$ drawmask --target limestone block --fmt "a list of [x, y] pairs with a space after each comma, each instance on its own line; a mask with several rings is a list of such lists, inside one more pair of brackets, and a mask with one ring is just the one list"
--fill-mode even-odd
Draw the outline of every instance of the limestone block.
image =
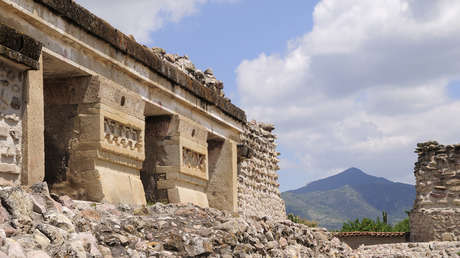
[[145, 204], [145, 196], [142, 183], [139, 174], [139, 170], [105, 161], [96, 161], [96, 170], [98, 171], [101, 183], [101, 187], [104, 198], [101, 200], [111, 203], [140, 204]]
[[6, 126], [1, 126], [0, 129], [0, 137], [6, 138], [7, 136], [8, 138], [9, 132], [9, 128]]
[[14, 164], [10, 164], [0, 163], [0, 173], [6, 173], [17, 174], [19, 173], [18, 168], [18, 166]]

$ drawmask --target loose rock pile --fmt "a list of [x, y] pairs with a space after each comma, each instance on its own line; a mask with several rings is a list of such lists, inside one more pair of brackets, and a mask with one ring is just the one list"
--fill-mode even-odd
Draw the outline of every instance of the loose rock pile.
[[458, 256], [460, 249], [460, 242], [410, 243], [361, 247], [354, 251], [324, 229], [318, 228], [311, 228], [285, 220], [272, 220], [267, 217], [259, 218], [240, 218], [216, 209], [205, 209], [189, 204], [157, 204], [145, 207], [133, 207], [125, 205], [114, 205], [71, 200], [70, 197], [50, 195], [46, 183], [41, 183], [26, 189], [19, 187], [10, 187], [0, 188], [0, 258], [7, 257], [45, 258], [50, 257], [273, 257], [435, 257]]
[[[202, 83], [205, 86], [217, 92], [220, 97], [225, 97], [223, 90], [224, 86], [223, 81], [217, 80], [213, 73], [212, 69], [208, 68], [204, 72], [196, 68], [187, 55], [181, 56], [176, 54], [172, 54], [166, 53], [165, 49], [159, 48], [153, 48], [150, 50], [164, 60], [168, 61], [173, 64], [184, 72], [188, 75]], [[226, 100], [230, 101], [227, 97]]]
[[205, 209], [190, 205], [157, 204], [150, 206], [137, 208], [124, 205], [116, 205], [74, 201], [67, 197], [50, 196], [46, 183], [42, 183], [27, 189], [16, 187], [0, 188], [1, 205], [0, 210], [0, 257], [195, 257], [245, 257], [250, 254], [254, 257], [345, 257], [351, 253], [351, 249], [323, 229], [313, 229], [284, 220], [276, 222], [265, 218], [237, 218], [228, 213], [213, 209]]

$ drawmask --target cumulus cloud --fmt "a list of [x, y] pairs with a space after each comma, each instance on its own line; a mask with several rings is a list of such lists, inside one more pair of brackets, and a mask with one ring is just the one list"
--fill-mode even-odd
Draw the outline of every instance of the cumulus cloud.
[[440, 0], [321, 0], [315, 8], [313, 15], [313, 30], [288, 42], [286, 55], [269, 55], [262, 53], [256, 59], [243, 61], [237, 69], [237, 82], [242, 104], [252, 118], [276, 123], [280, 146], [290, 154], [283, 157], [280, 180], [285, 189], [299, 186], [298, 179], [313, 180], [330, 175], [344, 168], [357, 166], [375, 175], [387, 177], [397, 181], [413, 182], [413, 163], [416, 157], [413, 152], [417, 142], [434, 139], [444, 143], [460, 143], [458, 131], [460, 121], [457, 117], [460, 110], [460, 101], [448, 96], [447, 85], [460, 77], [460, 1]]
[[148, 0], [139, 0], [135, 1], [119, 0], [104, 1], [102, 0], [77, 0], [77, 3], [87, 8], [97, 15], [105, 19], [115, 27], [126, 34], [135, 36], [136, 40], [147, 44], [152, 42], [149, 34], [159, 29], [169, 22], [178, 22], [185, 17], [192, 15], [198, 12], [200, 6], [209, 2], [222, 3], [231, 3], [239, 0]]

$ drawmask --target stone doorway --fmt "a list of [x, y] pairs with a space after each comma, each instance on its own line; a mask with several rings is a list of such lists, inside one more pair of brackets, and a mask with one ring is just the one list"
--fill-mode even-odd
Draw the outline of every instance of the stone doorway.
[[74, 127], [78, 113], [78, 104], [73, 101], [76, 93], [80, 86], [88, 83], [91, 78], [89, 74], [65, 62], [45, 53], [43, 55], [43, 88], [44, 110], [44, 138], [45, 160], [45, 180], [48, 184], [50, 188], [67, 180], [67, 173], [69, 166], [70, 153], [69, 153], [71, 141], [74, 135]]

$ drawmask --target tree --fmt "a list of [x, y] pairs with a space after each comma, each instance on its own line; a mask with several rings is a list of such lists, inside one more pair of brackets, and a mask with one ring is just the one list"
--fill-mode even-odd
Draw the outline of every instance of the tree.
[[288, 214], [288, 219], [295, 223], [300, 224], [307, 225], [305, 226], [312, 227], [317, 227], [318, 223], [315, 221], [310, 221], [306, 219], [300, 218], [300, 217], [295, 215], [291, 213]]
[[409, 218], [407, 218], [402, 221], [398, 222], [394, 227], [390, 224], [387, 223], [388, 219], [388, 214], [384, 211], [382, 214], [383, 221], [380, 220], [380, 217], [377, 217], [375, 221], [368, 218], [363, 218], [360, 222], [359, 218], [354, 221], [348, 221], [344, 223], [342, 227], [341, 232], [353, 232], [357, 231], [364, 232], [410, 232]]

